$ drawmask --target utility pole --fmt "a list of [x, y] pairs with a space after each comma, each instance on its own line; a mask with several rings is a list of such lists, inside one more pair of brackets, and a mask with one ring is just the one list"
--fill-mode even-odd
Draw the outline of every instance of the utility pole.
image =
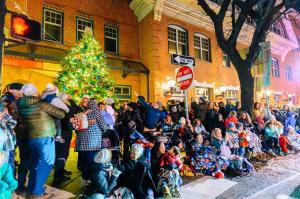
[[6, 0], [0, 0], [0, 95], [2, 95], [2, 81], [3, 65], [4, 47], [5, 38], [4, 31], [5, 20], [6, 8], [5, 4]]

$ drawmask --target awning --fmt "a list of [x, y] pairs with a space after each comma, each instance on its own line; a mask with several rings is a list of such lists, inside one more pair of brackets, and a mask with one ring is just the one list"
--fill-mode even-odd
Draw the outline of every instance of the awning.
[[149, 74], [149, 70], [140, 62], [135, 61], [125, 60], [111, 58], [107, 58], [107, 61], [110, 68], [114, 70], [119, 70], [132, 73], [142, 73]]
[[[35, 44], [31, 45], [23, 45], [9, 48], [4, 51], [5, 54], [10, 55], [26, 57], [33, 59], [47, 60], [50, 61], [59, 62], [64, 58], [62, 57], [66, 56], [67, 51], [63, 49], [53, 47], [49, 47]], [[130, 73], [142, 73], [149, 74], [149, 70], [140, 62], [136, 61], [119, 59], [118, 58], [114, 58], [106, 57], [107, 61], [110, 68], [114, 70], [117, 70]], [[32, 49], [34, 49], [34, 53], [33, 51]]]

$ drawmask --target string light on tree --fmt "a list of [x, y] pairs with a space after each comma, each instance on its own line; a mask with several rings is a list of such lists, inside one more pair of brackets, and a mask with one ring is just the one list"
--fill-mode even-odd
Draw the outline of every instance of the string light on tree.
[[105, 55], [99, 44], [95, 39], [93, 35], [93, 31], [87, 27], [82, 37], [78, 44], [72, 47], [67, 55], [62, 62], [62, 66], [63, 70], [58, 74], [57, 81], [56, 83], [60, 90], [69, 94], [72, 95], [75, 100], [79, 100], [83, 95], [88, 95], [93, 97], [97, 99], [103, 99], [107, 97], [114, 97], [113, 86], [114, 88], [114, 80], [111, 76], [108, 70], [108, 66], [105, 57]]

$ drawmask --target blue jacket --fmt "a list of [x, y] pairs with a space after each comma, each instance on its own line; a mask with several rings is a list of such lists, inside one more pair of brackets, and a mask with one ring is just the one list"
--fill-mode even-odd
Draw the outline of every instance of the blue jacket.
[[292, 112], [288, 112], [287, 115], [287, 119], [286, 117], [284, 128], [284, 132], [286, 132], [287, 128], [290, 126], [294, 128], [295, 130], [296, 125], [296, 121], [294, 117]]
[[161, 126], [162, 126], [164, 122], [164, 119], [163, 112], [158, 109], [153, 108], [151, 105], [147, 104], [142, 96], [139, 96], [138, 98], [141, 105], [142, 106], [146, 109], [145, 116], [144, 126], [149, 129], [154, 129], [158, 123], [159, 121]]
[[236, 110], [235, 106], [227, 104], [225, 108], [226, 117], [228, 117], [229, 113], [232, 111], [236, 111]]
[[0, 198], [4, 198], [7, 199], [12, 198], [12, 192], [17, 188], [18, 184], [14, 177], [14, 175], [12, 169], [10, 165], [5, 163], [5, 164], [2, 165], [0, 169]]

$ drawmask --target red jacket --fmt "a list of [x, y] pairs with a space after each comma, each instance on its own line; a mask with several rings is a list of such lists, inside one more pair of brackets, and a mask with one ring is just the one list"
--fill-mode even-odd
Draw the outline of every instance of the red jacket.
[[243, 131], [239, 133], [240, 148], [241, 147], [248, 147], [249, 146], [249, 142], [247, 140], [246, 135], [247, 137], [247, 132]]
[[225, 128], [228, 128], [229, 122], [233, 122], [234, 124], [238, 123], [238, 119], [235, 117], [229, 117], [225, 119]]
[[162, 155], [162, 156], [160, 160], [160, 167], [162, 167], [170, 165], [176, 164], [179, 169], [181, 169], [183, 165], [181, 159], [180, 161], [180, 157], [178, 156], [172, 156], [168, 151], [166, 152]]

